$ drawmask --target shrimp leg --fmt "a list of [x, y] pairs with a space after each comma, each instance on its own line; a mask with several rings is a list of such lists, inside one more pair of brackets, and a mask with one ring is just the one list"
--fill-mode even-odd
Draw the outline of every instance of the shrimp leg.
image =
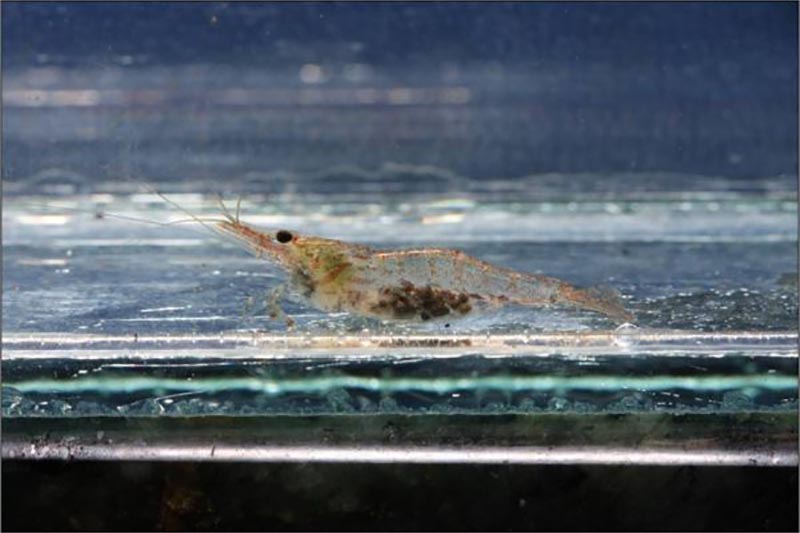
[[288, 329], [291, 329], [295, 323], [294, 319], [285, 313], [280, 305], [279, 301], [285, 292], [286, 286], [285, 284], [280, 284], [269, 293], [267, 300], [267, 308], [270, 318], [278, 320], [283, 319]]

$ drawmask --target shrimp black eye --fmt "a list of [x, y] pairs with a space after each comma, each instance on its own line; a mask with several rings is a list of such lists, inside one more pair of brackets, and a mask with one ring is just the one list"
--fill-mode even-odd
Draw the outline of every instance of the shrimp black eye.
[[281, 230], [276, 233], [275, 237], [278, 242], [284, 244], [289, 242], [293, 239], [293, 235], [288, 231], [284, 230]]

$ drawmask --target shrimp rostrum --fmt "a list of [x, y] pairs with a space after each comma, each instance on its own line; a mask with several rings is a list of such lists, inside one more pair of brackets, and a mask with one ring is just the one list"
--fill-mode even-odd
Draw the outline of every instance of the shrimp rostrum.
[[456, 250], [432, 248], [387, 251], [374, 249], [367, 246], [301, 234], [294, 231], [257, 229], [240, 221], [237, 207], [236, 217], [226, 211], [226, 219], [215, 222], [211, 228], [243, 245], [258, 257], [273, 261], [288, 273], [290, 286], [317, 308], [329, 312], [347, 312], [362, 316], [381, 319], [426, 321], [445, 317], [450, 320], [484, 309], [512, 304], [538, 307], [565, 306], [598, 312], [618, 322], [630, 321], [633, 317], [623, 306], [617, 294], [611, 289], [578, 289], [561, 280], [545, 276], [519, 272], [487, 263]]

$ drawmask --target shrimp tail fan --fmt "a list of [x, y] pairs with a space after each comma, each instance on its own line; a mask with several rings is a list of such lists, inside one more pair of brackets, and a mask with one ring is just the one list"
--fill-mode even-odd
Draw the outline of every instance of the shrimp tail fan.
[[585, 289], [572, 289], [568, 290], [565, 299], [567, 304], [581, 308], [601, 313], [618, 322], [632, 322], [635, 316], [627, 310], [624, 305], [620, 293], [616, 290], [607, 286], [596, 286]]

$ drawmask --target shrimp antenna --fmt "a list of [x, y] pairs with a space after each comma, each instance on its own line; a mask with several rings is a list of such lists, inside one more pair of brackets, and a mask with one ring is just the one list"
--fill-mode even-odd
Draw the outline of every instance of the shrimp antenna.
[[195, 217], [190, 219], [183, 219], [175, 220], [161, 224], [165, 226], [169, 226], [174, 225], [183, 224], [191, 222], [199, 222], [203, 221], [213, 223], [217, 223], [221, 221], [220, 219], [199, 217]]
[[200, 224], [205, 228], [212, 233], [217, 234], [214, 228], [207, 225], [203, 220], [187, 210], [172, 200], [165, 195], [148, 184], [130, 177], [122, 176], [127, 180], [132, 181], [143, 187], [151, 193], [156, 195], [164, 201], [186, 215], [194, 221]]
[[[164, 227], [192, 222], [204, 221], [213, 223], [219, 221], [218, 219], [197, 217], [186, 219], [181, 219], [168, 222], [163, 222], [109, 212], [104, 210], [97, 210], [93, 212], [97, 218], [109, 218], [159, 226]], [[87, 214], [90, 210], [69, 207], [35, 203], [25, 203], [24, 205], [60, 211], [66, 211], [83, 214]]]
[[[124, 215], [117, 214], [102, 210], [95, 210], [94, 213], [97, 218], [105, 218], [105, 217], [142, 223], [160, 226], [167, 226], [171, 223], [166, 223]], [[83, 214], [87, 214], [90, 210], [69, 207], [36, 203], [26, 203], [22, 205], [41, 208], [62, 211], [66, 211]]]
[[240, 210], [242, 198], [240, 194], [237, 200], [236, 207], [236, 212], [235, 216], [237, 225], [240, 224]]
[[238, 209], [237, 211], [237, 215], [235, 219], [231, 214], [226, 205], [224, 204], [223, 199], [221, 194], [217, 195], [218, 202], [222, 209], [224, 215], [231, 223], [238, 224]]

